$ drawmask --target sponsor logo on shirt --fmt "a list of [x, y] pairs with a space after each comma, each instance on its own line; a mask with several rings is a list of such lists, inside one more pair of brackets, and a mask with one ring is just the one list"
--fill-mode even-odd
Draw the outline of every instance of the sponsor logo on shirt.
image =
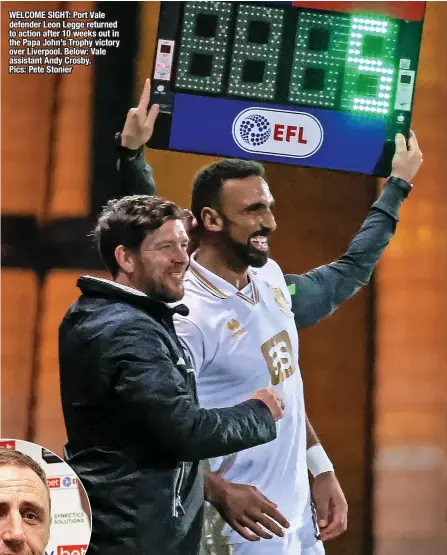
[[233, 340], [234, 339], [246, 332], [246, 328], [241, 328], [240, 322], [235, 319], [233, 319], [227, 323], [227, 329], [231, 332], [232, 336]]
[[261, 346], [261, 350], [270, 372], [272, 385], [277, 385], [295, 373], [296, 369], [293, 357], [293, 352], [290, 337], [287, 331], [283, 330], [271, 338]]

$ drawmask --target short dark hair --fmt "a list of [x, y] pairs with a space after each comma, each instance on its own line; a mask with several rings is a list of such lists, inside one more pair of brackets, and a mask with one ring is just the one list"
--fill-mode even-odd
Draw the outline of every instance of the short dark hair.
[[118, 245], [122, 245], [137, 252], [146, 236], [160, 227], [167, 221], [181, 219], [182, 213], [177, 205], [161, 197], [145, 195], [133, 195], [109, 201], [99, 216], [94, 230], [92, 234], [102, 259], [114, 278], [118, 275], [119, 265], [115, 256], [115, 250]]
[[197, 221], [199, 228], [203, 226], [201, 215], [203, 207], [209, 207], [217, 209], [220, 207], [220, 192], [225, 181], [233, 179], [242, 179], [253, 176], [264, 177], [265, 173], [264, 167], [258, 162], [251, 160], [229, 159], [225, 159], [218, 162], [206, 166], [199, 171], [194, 180], [191, 205], [191, 210]]
[[0, 466], [11, 465], [20, 467], [29, 468], [36, 473], [44, 485], [48, 495], [50, 511], [51, 511], [51, 497], [49, 487], [47, 481], [47, 477], [45, 472], [38, 462], [29, 456], [19, 451], [5, 448], [6, 447], [0, 447]]

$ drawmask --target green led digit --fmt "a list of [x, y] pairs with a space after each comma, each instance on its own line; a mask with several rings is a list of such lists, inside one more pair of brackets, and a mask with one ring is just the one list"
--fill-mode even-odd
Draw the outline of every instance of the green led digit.
[[234, 41], [234, 47], [230, 70], [228, 89], [228, 94], [237, 95], [268, 100], [274, 99], [276, 90], [276, 83], [282, 34], [284, 10], [248, 4], [240, 6], [238, 11]]
[[185, 2], [182, 34], [180, 43], [176, 78], [175, 85], [180, 88], [213, 93], [221, 93], [222, 85], [229, 34], [229, 27], [232, 8], [231, 3], [223, 2], [208, 2]]
[[352, 16], [349, 40], [341, 98], [341, 108], [363, 113], [382, 117], [390, 112], [391, 99], [393, 94], [396, 70], [395, 63], [395, 52], [398, 36], [398, 25], [391, 20], [379, 16], [366, 16], [357, 14]]
[[350, 26], [350, 19], [339, 15], [304, 11], [300, 15], [296, 33], [296, 37], [289, 91], [289, 101], [299, 104], [306, 104], [330, 108], [335, 108], [339, 81], [339, 77], [342, 71], [346, 53]]

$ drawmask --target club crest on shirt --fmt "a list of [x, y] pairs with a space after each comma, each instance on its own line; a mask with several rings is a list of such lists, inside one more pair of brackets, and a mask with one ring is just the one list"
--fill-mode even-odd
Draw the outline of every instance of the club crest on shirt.
[[281, 289], [279, 288], [273, 288], [273, 297], [279, 308], [284, 312], [289, 312], [289, 307], [285, 297]]
[[232, 336], [233, 340], [234, 339], [246, 332], [246, 328], [241, 328], [241, 325], [239, 321], [235, 319], [231, 319], [227, 324], [227, 329], [231, 332]]

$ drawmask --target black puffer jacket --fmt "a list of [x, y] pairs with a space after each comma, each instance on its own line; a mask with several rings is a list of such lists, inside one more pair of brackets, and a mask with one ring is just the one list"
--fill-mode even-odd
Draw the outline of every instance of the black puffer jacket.
[[93, 530], [89, 554], [112, 555], [197, 555], [202, 524], [203, 484], [199, 460], [228, 454], [273, 440], [276, 436], [275, 423], [267, 406], [259, 400], [251, 400], [231, 408], [206, 410], [199, 408], [195, 388], [194, 374], [175, 334], [172, 319], [174, 311], [164, 304], [122, 289], [111, 282], [82, 276], [77, 283], [83, 294], [67, 313], [60, 327], [59, 346], [62, 402], [68, 437], [67, 461], [78, 474], [86, 488], [92, 506]]

